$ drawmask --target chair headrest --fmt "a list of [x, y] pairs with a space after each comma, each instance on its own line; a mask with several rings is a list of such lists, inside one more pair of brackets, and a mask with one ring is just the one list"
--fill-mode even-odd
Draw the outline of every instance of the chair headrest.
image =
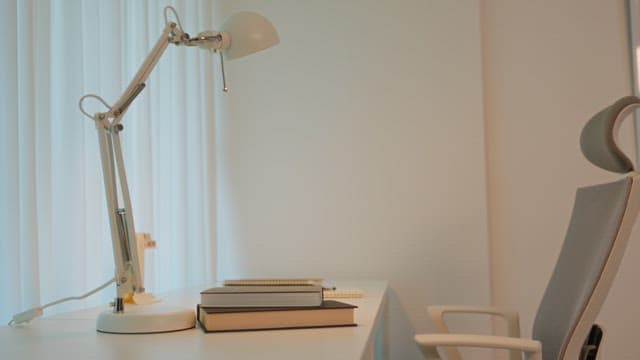
[[632, 110], [640, 106], [640, 98], [633, 96], [627, 96], [618, 100], [613, 104], [599, 112], [590, 119], [582, 130], [580, 141], [581, 149], [585, 157], [593, 164], [606, 170], [619, 173], [626, 173], [634, 170], [634, 166], [630, 159], [621, 151], [616, 142], [617, 132], [622, 121]]

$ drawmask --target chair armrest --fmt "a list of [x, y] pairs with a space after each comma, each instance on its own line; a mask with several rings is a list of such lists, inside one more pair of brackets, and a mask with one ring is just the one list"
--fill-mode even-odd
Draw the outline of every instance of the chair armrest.
[[414, 337], [415, 341], [420, 347], [427, 359], [440, 359], [436, 349], [435, 348], [439, 346], [456, 346], [475, 347], [517, 350], [524, 352], [526, 360], [542, 360], [541, 353], [541, 342], [529, 339], [523, 339], [503, 336], [483, 335], [451, 334], [419, 334]]
[[[449, 329], [444, 320], [444, 313], [460, 313], [483, 314], [493, 315], [503, 317], [507, 323], [507, 336], [513, 338], [520, 338], [519, 314], [515, 311], [494, 307], [469, 306], [463, 305], [443, 305], [441, 306], [428, 306], [427, 311], [428, 315], [435, 324], [437, 332], [442, 334], [446, 334], [450, 333]], [[450, 347], [445, 349], [449, 360], [461, 360], [460, 353], [454, 348]], [[519, 351], [510, 351], [510, 360], [517, 360], [521, 358]]]
[[516, 338], [520, 338], [520, 333], [519, 316], [518, 312], [507, 309], [492, 307], [448, 305], [444, 305], [440, 306], [427, 306], [427, 312], [432, 321], [436, 324], [437, 330], [440, 333], [449, 333], [449, 329], [444, 321], [444, 313], [469, 313], [493, 315], [503, 317], [507, 323], [507, 336]]

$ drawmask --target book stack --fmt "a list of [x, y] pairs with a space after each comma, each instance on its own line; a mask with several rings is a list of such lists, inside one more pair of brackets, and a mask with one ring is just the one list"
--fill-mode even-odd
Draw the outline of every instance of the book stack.
[[305, 328], [347, 326], [355, 326], [354, 317], [354, 310], [356, 306], [333, 300], [324, 300], [321, 280], [313, 279], [297, 279], [287, 282], [274, 279], [262, 279], [250, 280], [226, 281], [224, 286], [215, 287], [201, 291], [201, 301], [197, 308], [197, 318], [202, 329], [206, 332], [219, 332], [257, 330]]

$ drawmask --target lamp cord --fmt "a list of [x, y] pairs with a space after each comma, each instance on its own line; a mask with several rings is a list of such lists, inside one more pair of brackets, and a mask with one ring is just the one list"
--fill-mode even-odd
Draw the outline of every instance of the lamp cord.
[[101, 97], [95, 94], [88, 94], [81, 97], [78, 103], [79, 108], [82, 113], [86, 116], [93, 120], [95, 118], [84, 109], [83, 102], [88, 98], [92, 98], [96, 99], [101, 102], [104, 106], [110, 110], [112, 109], [112, 106], [111, 106]]
[[165, 26], [169, 23], [168, 12], [168, 10], [172, 12], [175, 18], [177, 25], [180, 30], [180, 31], [184, 32], [184, 31], [181, 25], [180, 19], [175, 8], [171, 6], [166, 6], [164, 9], [164, 14]]
[[78, 296], [74, 296], [68, 297], [51, 302], [44, 305], [36, 307], [14, 315], [11, 320], [8, 324], [10, 326], [28, 322], [42, 315], [44, 309], [67, 301], [84, 299], [105, 288], [115, 281], [115, 277], [114, 277], [98, 287], [84, 294]]

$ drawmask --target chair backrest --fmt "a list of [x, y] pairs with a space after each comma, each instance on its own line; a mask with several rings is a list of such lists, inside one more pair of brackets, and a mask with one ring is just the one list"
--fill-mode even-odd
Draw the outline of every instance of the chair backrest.
[[624, 178], [610, 183], [580, 188], [576, 192], [575, 201], [568, 229], [553, 273], [546, 289], [534, 322], [532, 337], [542, 342], [543, 360], [578, 360], [591, 328], [612, 284], [619, 266], [640, 207], [640, 193], [639, 176], [628, 157], [616, 145], [616, 135], [619, 124], [633, 109], [640, 106], [640, 99], [633, 97], [624, 97], [594, 116], [583, 129], [581, 137], [581, 146], [584, 156], [595, 165], [610, 171], [626, 174]]

